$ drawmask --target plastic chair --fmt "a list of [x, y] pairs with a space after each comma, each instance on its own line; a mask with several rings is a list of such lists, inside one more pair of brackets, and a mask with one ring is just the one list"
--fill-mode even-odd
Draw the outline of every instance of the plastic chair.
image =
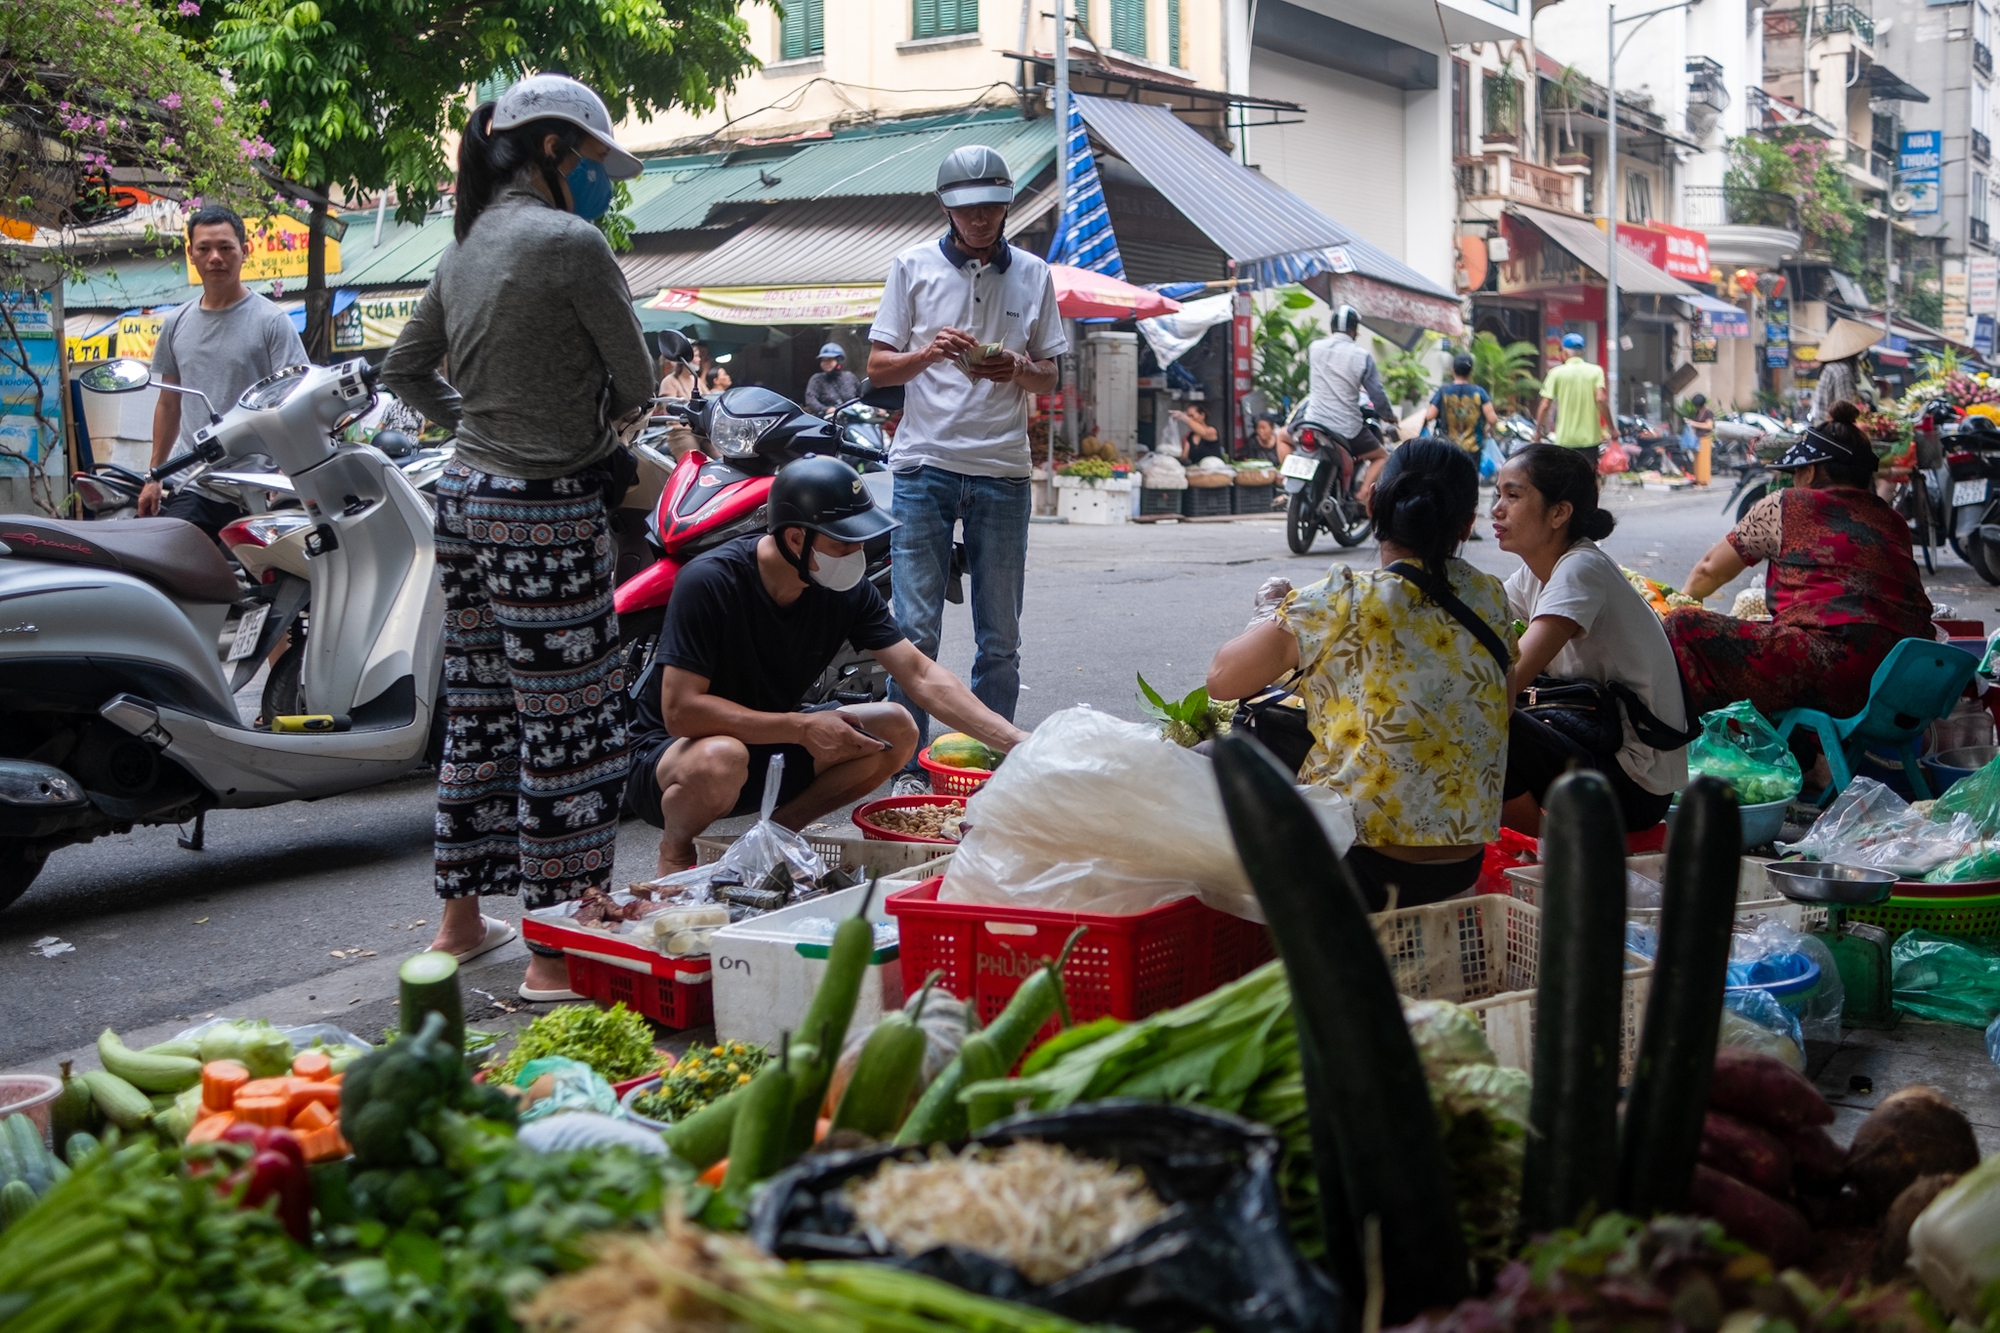
[[1796, 726], [1808, 726], [1819, 736], [1834, 780], [1815, 802], [1823, 806], [1851, 782], [1854, 769], [1865, 750], [1893, 752], [1901, 759], [1916, 799], [1930, 799], [1931, 793], [1921, 768], [1916, 740], [1930, 723], [1949, 715], [1974, 673], [1979, 659], [1963, 651], [1938, 642], [1911, 638], [1899, 642], [1874, 673], [1866, 707], [1851, 718], [1835, 719], [1823, 711], [1806, 708], [1789, 709], [1776, 721], [1778, 735], [1786, 739]]

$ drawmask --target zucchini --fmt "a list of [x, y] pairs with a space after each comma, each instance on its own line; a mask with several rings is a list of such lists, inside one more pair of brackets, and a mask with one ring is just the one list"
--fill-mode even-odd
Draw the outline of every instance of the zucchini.
[[177, 1038], [143, 1048], [140, 1054], [160, 1056], [173, 1056], [200, 1060], [200, 1049], [197, 1041]]
[[61, 1084], [57, 1097], [51, 1105], [50, 1119], [52, 1139], [57, 1145], [66, 1144], [75, 1133], [95, 1130], [101, 1126], [102, 1119], [88, 1088], [81, 1079], [73, 1074], [71, 1062], [65, 1059], [60, 1066]]
[[[969, 1035], [959, 1050], [967, 1086], [1004, 1078], [1010, 1065], [989, 1034], [990, 1030]], [[1006, 1115], [1011, 1108], [1006, 1094], [973, 1097], [969, 1092], [960, 1093], [966, 1133], [974, 1133]]]
[[82, 1077], [98, 1108], [110, 1123], [124, 1130], [136, 1130], [148, 1124], [153, 1114], [152, 1107], [146, 1095], [125, 1080], [105, 1070], [88, 1071]]
[[23, 1180], [39, 1195], [47, 1190], [51, 1182], [49, 1167], [49, 1155], [43, 1143], [41, 1132], [27, 1115], [18, 1113], [5, 1117], [0, 1126], [9, 1138], [14, 1155], [20, 1167], [19, 1178]]
[[984, 1031], [1001, 1060], [1001, 1071], [996, 1077], [1004, 1077], [1023, 1056], [1032, 1040], [1052, 1018], [1060, 1016], [1061, 1027], [1067, 1028], [1072, 1022], [1061, 977], [1068, 958], [1087, 927], [1079, 926], [1068, 937], [1058, 956], [1038, 969], [1023, 982], [1002, 1012]]
[[17, 1180], [24, 1180], [26, 1176], [26, 1164], [21, 1161], [13, 1145], [10, 1134], [0, 1128], [0, 1185]]
[[424, 1017], [431, 1012], [441, 1013], [445, 1020], [444, 1039], [462, 1053], [465, 1043], [465, 1021], [458, 975], [458, 962], [450, 953], [427, 951], [407, 959], [398, 969], [401, 1031], [405, 1037], [415, 1036], [421, 1029]]
[[97, 1039], [97, 1050], [104, 1069], [142, 1092], [157, 1094], [177, 1094], [199, 1083], [201, 1063], [197, 1058], [172, 1055], [156, 1055], [130, 1050], [112, 1029], [106, 1028]]
[[1329, 1265], [1355, 1312], [1371, 1285], [1361, 1237], [1378, 1223], [1382, 1325], [1406, 1324], [1426, 1309], [1449, 1307], [1470, 1294], [1470, 1263], [1431, 1096], [1395, 987], [1353, 876], [1334, 853], [1316, 816], [1262, 746], [1239, 734], [1217, 738], [1213, 757], [1223, 804], [1238, 853], [1268, 921], [1284, 925], [1273, 933], [1289, 979]]
[[817, 1119], [874, 951], [873, 929], [866, 916], [875, 889], [872, 881], [861, 888], [859, 909], [839, 924], [829, 947], [826, 970], [796, 1031], [805, 1042], [816, 1043], [812, 1050], [793, 1050], [790, 1071], [794, 1100], [790, 1123], [790, 1147], [794, 1157], [812, 1148]]
[[931, 972], [921, 990], [913, 1013], [897, 1010], [883, 1016], [865, 1040], [848, 1083], [832, 1119], [833, 1130], [852, 1130], [878, 1139], [893, 1135], [910, 1107], [921, 1073], [928, 1040], [919, 1023], [931, 991], [943, 971]]
[[1667, 853], [1659, 946], [1620, 1137], [1617, 1208], [1639, 1217], [1685, 1211], [1699, 1153], [1716, 1050], [1734, 917], [1741, 842], [1740, 812], [1733, 787], [1717, 778], [1696, 776], [1683, 793]]
[[[790, 1150], [790, 1123], [796, 1092], [787, 1037], [781, 1037], [781, 1057], [758, 1071], [744, 1091], [743, 1104], [737, 1113], [730, 1140], [728, 1164], [718, 1197], [726, 1209], [738, 1214], [748, 1205], [751, 1188], [789, 1164], [798, 1154]], [[734, 1218], [727, 1215], [722, 1220], [733, 1223]]]
[[86, 1131], [76, 1131], [68, 1136], [64, 1143], [64, 1154], [67, 1162], [73, 1166], [78, 1164], [99, 1148], [100, 1142], [94, 1134]]
[[0, 1230], [8, 1229], [31, 1211], [37, 1202], [36, 1194], [29, 1186], [17, 1179], [0, 1188]]
[[728, 1155], [734, 1124], [747, 1095], [747, 1087], [735, 1089], [668, 1127], [662, 1136], [675, 1157], [702, 1172]]
[[1543, 901], [1530, 1124], [1524, 1164], [1520, 1224], [1523, 1236], [1577, 1225], [1611, 1206], [1618, 1168], [1617, 1112], [1623, 981], [1626, 847], [1621, 812], [1607, 779], [1593, 770], [1572, 770], [1552, 784], [1545, 800]]

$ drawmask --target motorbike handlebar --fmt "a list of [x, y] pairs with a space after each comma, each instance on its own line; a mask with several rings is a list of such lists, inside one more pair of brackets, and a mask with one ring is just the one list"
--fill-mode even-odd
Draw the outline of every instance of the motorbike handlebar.
[[888, 457], [887, 451], [864, 445], [843, 442], [838, 446], [839, 452], [872, 462], [885, 463]]
[[159, 482], [196, 464], [213, 462], [222, 458], [225, 452], [220, 442], [210, 441], [149, 471], [146, 475], [148, 481]]

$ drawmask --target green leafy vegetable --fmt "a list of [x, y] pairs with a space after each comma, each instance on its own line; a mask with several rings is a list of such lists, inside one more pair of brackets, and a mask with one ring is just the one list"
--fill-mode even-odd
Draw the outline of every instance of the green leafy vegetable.
[[1213, 701], [1204, 687], [1198, 687], [1177, 702], [1168, 702], [1149, 685], [1141, 674], [1137, 676], [1139, 691], [1138, 704], [1142, 712], [1160, 723], [1163, 737], [1186, 749], [1228, 731], [1234, 707], [1233, 703]]
[[497, 1084], [511, 1084], [528, 1061], [547, 1056], [561, 1056], [587, 1063], [609, 1082], [617, 1083], [657, 1070], [662, 1060], [653, 1047], [654, 1030], [643, 1016], [626, 1008], [622, 1002], [605, 1011], [591, 1005], [569, 1005], [535, 1019], [522, 1033], [513, 1050], [490, 1076]]
[[732, 1042], [706, 1047], [694, 1046], [663, 1076], [660, 1087], [634, 1097], [632, 1107], [639, 1115], [662, 1122], [674, 1122], [698, 1110], [730, 1091], [746, 1084], [767, 1061], [766, 1048], [752, 1043]]

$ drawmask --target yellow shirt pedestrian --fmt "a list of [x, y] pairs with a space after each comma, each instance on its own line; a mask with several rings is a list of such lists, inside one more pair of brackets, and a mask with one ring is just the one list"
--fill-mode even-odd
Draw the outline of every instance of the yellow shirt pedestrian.
[[1595, 447], [1602, 443], [1604, 437], [1600, 422], [1600, 396], [1605, 390], [1605, 376], [1601, 367], [1573, 353], [1564, 363], [1550, 372], [1543, 381], [1541, 397], [1554, 403], [1556, 419], [1552, 442], [1558, 446], [1574, 448]]

